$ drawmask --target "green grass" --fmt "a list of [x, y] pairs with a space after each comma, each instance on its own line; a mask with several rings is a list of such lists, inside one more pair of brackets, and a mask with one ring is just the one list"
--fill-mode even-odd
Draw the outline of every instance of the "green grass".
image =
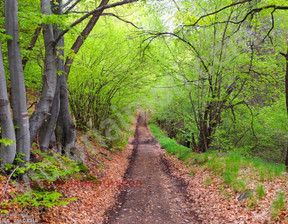
[[[257, 158], [248, 158], [244, 156], [237, 150], [233, 150], [228, 153], [220, 153], [217, 151], [211, 151], [201, 154], [193, 153], [191, 149], [178, 144], [176, 140], [166, 137], [164, 132], [154, 124], [148, 124], [153, 135], [158, 141], [161, 147], [165, 148], [168, 153], [176, 156], [190, 165], [198, 165], [213, 172], [214, 175], [221, 177], [224, 183], [232, 188], [236, 192], [242, 192], [247, 190], [247, 182], [255, 180], [259, 182], [269, 180], [273, 180], [273, 178], [280, 176], [285, 170], [285, 164], [279, 164], [269, 163]], [[265, 193], [262, 185], [257, 187], [256, 191], [259, 198], [264, 198]]]
[[213, 181], [211, 177], [209, 176], [204, 179], [204, 183], [206, 186], [210, 186], [211, 185]]
[[285, 200], [285, 196], [284, 193], [280, 192], [278, 192], [278, 194], [276, 198], [274, 200], [272, 204], [272, 209], [271, 214], [272, 212], [272, 217], [276, 218], [279, 214], [280, 212], [285, 210], [286, 208]]
[[157, 126], [153, 124], [149, 124], [150, 129], [153, 134], [153, 135], [158, 141], [162, 148], [165, 148], [168, 153], [173, 155], [177, 155], [177, 159], [178, 158], [182, 160], [187, 161], [191, 158], [190, 152], [191, 154], [191, 149], [188, 148], [184, 146], [180, 145], [176, 142], [176, 140], [169, 138], [164, 135], [165, 133], [160, 130]]
[[266, 194], [265, 193], [265, 189], [264, 191], [263, 185], [259, 184], [258, 183], [256, 190], [257, 195], [259, 199], [260, 199], [264, 198]]

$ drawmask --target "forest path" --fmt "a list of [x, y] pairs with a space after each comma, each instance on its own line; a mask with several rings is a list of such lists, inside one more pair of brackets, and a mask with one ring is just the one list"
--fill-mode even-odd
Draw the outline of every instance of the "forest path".
[[130, 166], [126, 172], [125, 179], [136, 181], [137, 180], [141, 180], [141, 187], [135, 186], [123, 189], [119, 197], [119, 204], [112, 210], [108, 212], [108, 219], [105, 223], [114, 224], [152, 223], [167, 224], [171, 223], [175, 224], [188, 223], [202, 223], [195, 214], [192, 209], [192, 203], [186, 196], [186, 186], [183, 180], [173, 177], [169, 172], [169, 168], [163, 159], [161, 151], [157, 142], [153, 137], [147, 125], [146, 119], [140, 116], [138, 120], [135, 136], [134, 145], [134, 150]]

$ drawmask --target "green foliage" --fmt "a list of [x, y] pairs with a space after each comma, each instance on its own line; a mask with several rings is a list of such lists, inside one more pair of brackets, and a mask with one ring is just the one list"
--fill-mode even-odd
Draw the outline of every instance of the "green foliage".
[[29, 190], [24, 193], [25, 194], [20, 194], [15, 197], [11, 202], [11, 204], [16, 203], [24, 207], [27, 206], [39, 207], [42, 206], [50, 208], [49, 207], [66, 205], [73, 201], [78, 200], [75, 198], [63, 198], [63, 195], [55, 190], [56, 191], [45, 191]]
[[2, 138], [1, 140], [0, 138], [0, 144], [4, 144], [4, 146], [8, 146], [16, 143], [12, 140], [6, 138]]
[[280, 212], [285, 210], [286, 208], [285, 196], [284, 193], [280, 192], [279, 191], [276, 197], [272, 203], [271, 213], [274, 218], [276, 218], [279, 214]]
[[[123, 149], [127, 142], [131, 121], [137, 109], [144, 108], [152, 114], [152, 119], [163, 131], [151, 123], [150, 128], [162, 147], [188, 164], [200, 166], [211, 171], [222, 178], [223, 182], [237, 192], [245, 191], [248, 179], [254, 177], [261, 181], [272, 180], [284, 172], [285, 168], [283, 164], [286, 157], [288, 137], [284, 74], [286, 62], [279, 52], [287, 52], [285, 35], [288, 22], [286, 12], [275, 11], [273, 29], [270, 33], [272, 9], [258, 10], [248, 16], [247, 22], [239, 23], [235, 21], [245, 17], [250, 10], [267, 5], [287, 5], [287, 0], [264, 0], [225, 9], [217, 14], [212, 14], [200, 20], [197, 26], [182, 26], [194, 24], [201, 16], [235, 2], [231, 0], [192, 1], [180, 0], [171, 4], [166, 1], [140, 1], [132, 11], [130, 7], [117, 8], [117, 13], [132, 14], [124, 18], [138, 23], [144, 28], [139, 32], [135, 32], [135, 27], [111, 17], [101, 17], [97, 23], [97, 27], [85, 41], [84, 45], [77, 54], [70, 48], [86, 23], [79, 24], [65, 35], [65, 55], [62, 59], [69, 57], [75, 59], [69, 75], [68, 83], [71, 111], [76, 121], [77, 129], [83, 131], [96, 130], [90, 136], [112, 151], [117, 148]], [[31, 90], [39, 92], [45, 80], [45, 52], [42, 32], [39, 36], [32, 51], [28, 50], [34, 30], [41, 24], [51, 24], [63, 30], [83, 15], [76, 13], [46, 16], [42, 14], [39, 0], [19, 0], [20, 45], [23, 57], [30, 59], [24, 71], [26, 85]], [[59, 179], [64, 179], [76, 172], [84, 172], [90, 179], [87, 168], [59, 155], [39, 154], [43, 158], [41, 162], [26, 164], [15, 171], [13, 178], [26, 172], [33, 181], [41, 180], [51, 183]], [[62, 195], [48, 191], [40, 186], [40, 190], [29, 192], [17, 199], [25, 204], [29, 197], [34, 198], [32, 204], [43, 203], [58, 203]], [[5, 34], [5, 21], [3, 15], [0, 19], [0, 38], [3, 43], [4, 67], [7, 68], [7, 47], [4, 41], [12, 38]], [[95, 1], [80, 1], [76, 10], [86, 11], [95, 7]], [[281, 210], [282, 196], [278, 196], [274, 211]], [[262, 184], [257, 189], [258, 198], [262, 198], [265, 194]], [[0, 139], [0, 144], [8, 145], [15, 143], [7, 139]], [[8, 164], [2, 169], [9, 171], [15, 169], [16, 165]], [[16, 163], [23, 164], [22, 155], [18, 155]], [[39, 192], [46, 192], [45, 197], [41, 198]], [[192, 150], [197, 150], [206, 153], [196, 154]], [[0, 4], [0, 10], [3, 14], [4, 4]], [[248, 169], [247, 178], [241, 178]], [[210, 179], [204, 181], [209, 186]], [[223, 22], [231, 19], [235, 22]]]
[[[272, 180], [276, 177], [281, 176], [286, 169], [284, 165], [280, 164], [269, 163], [264, 161], [260, 159], [255, 159], [248, 157], [243, 156], [238, 150], [231, 151], [230, 153], [225, 153], [214, 151], [210, 151], [206, 153], [199, 154], [191, 152], [191, 150], [183, 146], [179, 145], [176, 141], [165, 136], [165, 132], [164, 132], [154, 124], [149, 124], [150, 129], [153, 135], [159, 142], [162, 147], [165, 148], [168, 153], [172, 154], [177, 155], [178, 158], [187, 162], [187, 164], [201, 166], [208, 169], [213, 172], [213, 174], [221, 177], [223, 181], [226, 185], [231, 187], [235, 192], [242, 192], [247, 190], [247, 184], [249, 181], [249, 179], [253, 179], [257, 178], [261, 181], [266, 180]], [[257, 187], [257, 193], [260, 199], [263, 197], [263, 192], [265, 196], [266, 193], [262, 191], [261, 187]], [[247, 174], [243, 176], [242, 172], [247, 172]], [[210, 180], [204, 180], [205, 183]], [[247, 168], [250, 168], [248, 173]]]
[[[31, 179], [31, 189], [30, 187], [23, 193], [18, 194], [8, 203], [13, 205], [15, 203], [19, 204], [24, 207], [25, 206], [32, 206], [37, 207], [41, 206], [48, 207], [66, 205], [73, 201], [77, 198], [64, 198], [62, 194], [53, 189], [53, 183], [60, 180], [64, 180], [68, 177], [78, 172], [83, 172], [87, 175], [87, 168], [83, 164], [79, 164], [64, 156], [54, 153], [53, 156], [39, 151], [33, 151], [34, 155], [40, 159], [40, 162], [30, 163], [25, 163], [23, 167], [18, 167], [14, 164], [6, 164], [2, 169], [7, 171], [16, 169], [11, 178], [16, 178], [17, 176], [25, 174]], [[20, 163], [24, 162], [21, 158], [22, 154], [18, 154], [16, 160]], [[2, 203], [1, 206], [5, 208], [5, 204]], [[15, 194], [17, 192], [13, 192], [9, 195]]]
[[258, 203], [256, 198], [255, 198], [254, 194], [250, 194], [249, 198], [247, 199], [246, 203], [249, 208], [250, 209], [252, 210], [257, 206], [257, 202]]
[[259, 199], [260, 199], [264, 198], [266, 194], [265, 193], [265, 189], [264, 191], [263, 185], [259, 184], [258, 183], [256, 190], [257, 195]]
[[[284, 74], [285, 68], [285, 59], [278, 53], [287, 51], [283, 36], [287, 29], [287, 16], [279, 11], [275, 12], [274, 22], [279, 26], [267, 35], [270, 26], [272, 9], [263, 10], [251, 19], [251, 24], [244, 23], [239, 27], [233, 23], [222, 23], [228, 19], [244, 18], [250, 8], [264, 6], [277, 1], [262, 1], [253, 3], [248, 7], [228, 8], [217, 14], [205, 17], [195, 27], [191, 26], [184, 27], [181, 25], [190, 25], [197, 21], [201, 16], [232, 3], [231, 1], [217, 1], [209, 1], [209, 4], [197, 1], [178, 1], [179, 7], [171, 16], [179, 27], [174, 26], [171, 32], [176, 35], [163, 35], [153, 42], [159, 51], [148, 49], [158, 63], [153, 65], [155, 72], [162, 74], [152, 89], [154, 109], [153, 121], [167, 131], [168, 137], [173, 138], [183, 145], [193, 142], [192, 134], [194, 134], [197, 147], [201, 146], [201, 138], [205, 135], [206, 142], [211, 143], [207, 148], [224, 151], [237, 150], [243, 155], [262, 158], [274, 163], [283, 163], [287, 149], [287, 112], [285, 106]], [[273, 45], [268, 40], [270, 36], [273, 41]], [[207, 130], [211, 133], [205, 132], [201, 129]], [[277, 5], [283, 4], [281, 0]], [[186, 32], [181, 32], [183, 28]], [[159, 5], [154, 7], [158, 9]]]
[[177, 155], [178, 158], [186, 161], [190, 158], [189, 155], [189, 154], [191, 151], [192, 150], [188, 148], [178, 144], [175, 140], [169, 138], [162, 135], [161, 131], [157, 126], [153, 124], [149, 124], [150, 129], [153, 135], [158, 141], [161, 146], [161, 147], [165, 148], [168, 153], [173, 155]]
[[28, 173], [28, 175], [31, 179], [33, 181], [46, 181], [49, 183], [51, 183], [59, 179], [59, 178], [62, 179], [76, 172], [80, 171], [78, 164], [74, 161], [64, 156], [62, 156], [56, 153], [53, 153], [53, 156], [39, 151], [34, 151], [35, 155], [41, 156], [43, 158], [41, 162], [31, 163], [25, 163], [25, 166], [23, 167], [18, 168], [17, 172], [15, 172], [14, 176], [21, 174]]

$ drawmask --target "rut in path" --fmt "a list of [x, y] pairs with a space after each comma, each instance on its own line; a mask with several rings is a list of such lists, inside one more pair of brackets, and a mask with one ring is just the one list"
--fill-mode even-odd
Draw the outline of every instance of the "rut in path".
[[141, 180], [141, 188], [135, 187], [125, 188], [122, 192], [119, 198], [119, 205], [115, 207], [112, 211], [108, 212], [108, 219], [106, 223], [114, 224], [115, 223], [119, 224], [146, 223], [152, 224], [157, 223], [166, 224], [171, 223], [175, 224], [186, 223], [201, 223], [201, 220], [198, 219], [192, 209], [192, 202], [185, 197], [185, 186], [182, 181], [171, 176], [165, 163], [162, 158], [162, 154], [156, 141], [153, 137], [148, 127], [144, 118], [140, 116], [138, 122], [135, 134], [134, 149], [135, 151], [125, 178], [135, 180]]

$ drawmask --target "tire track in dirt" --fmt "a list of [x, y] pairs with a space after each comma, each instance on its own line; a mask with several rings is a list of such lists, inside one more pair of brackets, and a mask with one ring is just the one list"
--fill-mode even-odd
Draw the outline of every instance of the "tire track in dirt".
[[192, 208], [193, 202], [187, 198], [186, 185], [184, 180], [174, 177], [170, 174], [168, 165], [163, 158], [162, 153], [157, 142], [153, 137], [147, 125], [146, 119], [142, 116], [139, 116], [135, 136], [133, 154], [129, 167], [126, 172], [125, 179], [132, 180], [141, 180], [141, 187], [125, 187], [119, 196], [117, 205], [112, 209], [106, 213], [108, 217], [105, 223], [113, 224], [154, 223], [164, 224], [175, 223], [179, 224], [184, 223], [203, 223], [196, 215]]

